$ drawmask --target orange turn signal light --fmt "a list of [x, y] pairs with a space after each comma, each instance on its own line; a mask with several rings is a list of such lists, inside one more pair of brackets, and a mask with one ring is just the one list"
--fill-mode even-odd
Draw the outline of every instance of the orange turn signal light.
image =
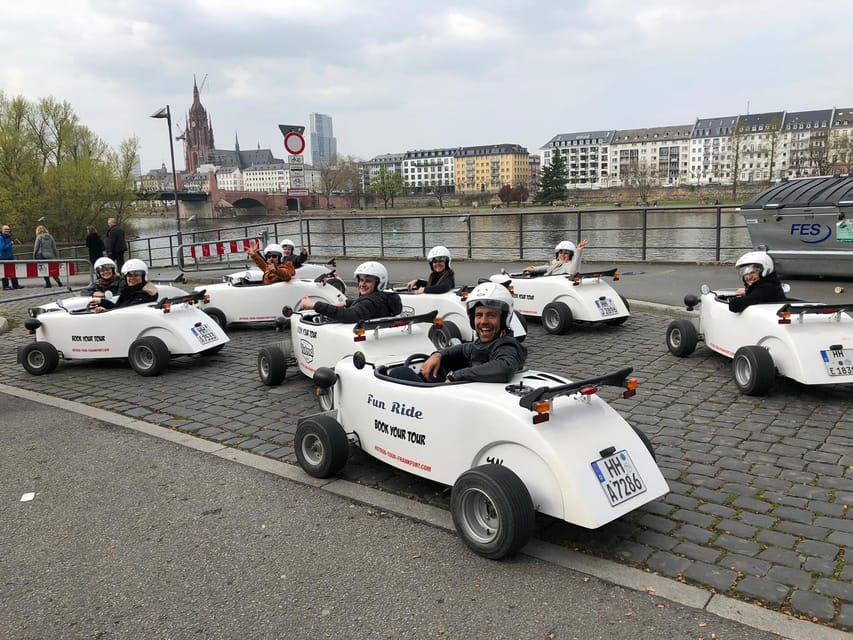
[[636, 390], [638, 387], [638, 379], [636, 378], [628, 378], [626, 381], [626, 389], [631, 390]]
[[355, 333], [354, 342], [359, 342], [364, 341], [366, 340], [365, 331], [363, 328], [357, 328], [356, 330], [355, 328]]
[[616, 281], [620, 280], [621, 274], [620, 276], [619, 272], [615, 272], [613, 276], [613, 280]]
[[210, 294], [206, 293], [205, 293], [203, 297], [203, 300], [205, 303], [206, 304], [210, 303]]
[[164, 313], [164, 314], [168, 314], [170, 312], [171, 308], [171, 303], [167, 303], [163, 305], [162, 309]]

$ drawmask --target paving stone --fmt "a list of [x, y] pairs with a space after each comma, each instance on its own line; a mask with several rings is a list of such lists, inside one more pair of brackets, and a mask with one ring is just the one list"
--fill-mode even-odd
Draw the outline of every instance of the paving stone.
[[818, 557], [826, 559], [834, 560], [841, 549], [835, 545], [813, 540], [804, 540], [799, 544], [797, 548], [799, 552], [805, 555]]
[[645, 527], [659, 531], [667, 534], [677, 527], [677, 523], [670, 520], [654, 515], [648, 514], [639, 519], [638, 524]]
[[718, 504], [709, 504], [700, 505], [699, 509], [701, 512], [708, 513], [721, 518], [731, 518], [735, 516], [737, 512], [733, 509], [729, 507]]
[[786, 585], [763, 578], [759, 578], [751, 575], [745, 577], [735, 586], [735, 590], [740, 593], [774, 604], [779, 605], [786, 599], [790, 589]]
[[738, 519], [749, 525], [763, 529], [771, 528], [778, 521], [774, 517], [761, 514], [757, 514], [745, 511], [741, 511], [737, 516]]
[[741, 538], [752, 538], [755, 534], [756, 528], [731, 519], [725, 519], [714, 526], [717, 531], [728, 533]]
[[[206, 427], [197, 431], [198, 435], [203, 436], [208, 438], [212, 438], [223, 433], [222, 430], [216, 427]], [[229, 434], [232, 436], [235, 434]]]
[[662, 551], [658, 551], [648, 558], [646, 562], [649, 567], [653, 570], [664, 575], [675, 577], [681, 575], [686, 568], [692, 564], [691, 560], [677, 556], [671, 553]]
[[842, 532], [832, 532], [827, 539], [828, 543], [836, 544], [843, 547], [849, 548], [853, 548], [853, 534]]
[[840, 610], [834, 621], [842, 630], [853, 631], [853, 604], [845, 603], [840, 605]]
[[642, 544], [657, 549], [666, 550], [670, 550], [678, 544], [678, 541], [673, 537], [652, 531], [642, 531], [637, 537], [637, 541]]
[[853, 534], [853, 520], [837, 518], [823, 517], [817, 517], [814, 521], [815, 526], [820, 527], [825, 527], [834, 530]]
[[693, 511], [684, 510], [683, 509], [677, 511], [671, 515], [672, 519], [684, 522], [704, 528], [709, 527], [718, 519], [712, 515], [704, 514]]
[[822, 558], [812, 557], [808, 557], [803, 564], [803, 569], [812, 573], [813, 574], [817, 573], [827, 577], [832, 577], [834, 574], [838, 564], [833, 560]]
[[718, 561], [718, 564], [731, 569], [756, 576], [764, 576], [771, 567], [771, 563], [761, 560], [744, 556], [734, 553], [729, 553]]
[[722, 552], [717, 549], [689, 542], [681, 542], [672, 551], [677, 554], [686, 556], [686, 557], [708, 563], [714, 563], [720, 556]]
[[714, 541], [714, 545], [723, 549], [734, 552], [738, 554], [751, 555], [755, 555], [759, 553], [761, 549], [759, 544], [753, 541], [740, 538], [726, 534], [720, 534]]
[[810, 539], [825, 539], [829, 532], [827, 529], [810, 525], [780, 520], [776, 525], [777, 530], [800, 537]]
[[783, 584], [796, 587], [799, 589], [808, 589], [813, 579], [810, 574], [797, 568], [786, 566], [774, 566], [768, 572], [766, 577], [771, 580]]
[[676, 536], [695, 543], [704, 544], [710, 541], [715, 536], [709, 529], [696, 526], [689, 524], [684, 524], [674, 534]]
[[814, 591], [833, 597], [837, 597], [846, 602], [853, 602], [853, 585], [848, 582], [840, 582], [842, 581], [826, 578], [819, 578], [814, 585]]
[[655, 551], [655, 550], [645, 545], [629, 540], [624, 540], [611, 549], [617, 556], [627, 561], [635, 563], [641, 563], [646, 561]]

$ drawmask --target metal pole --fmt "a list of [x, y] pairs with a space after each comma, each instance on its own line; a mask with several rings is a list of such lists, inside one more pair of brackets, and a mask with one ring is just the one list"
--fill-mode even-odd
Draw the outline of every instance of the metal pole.
[[175, 164], [174, 147], [173, 143], [172, 126], [170, 111], [170, 107], [167, 103], [166, 110], [166, 114], [170, 147], [171, 165], [173, 180], [173, 190], [176, 212], [177, 240], [178, 248], [182, 244], [181, 221], [178, 197], [178, 189]]
[[299, 230], [300, 244], [300, 248], [304, 247], [302, 218], [301, 198], [296, 196]]

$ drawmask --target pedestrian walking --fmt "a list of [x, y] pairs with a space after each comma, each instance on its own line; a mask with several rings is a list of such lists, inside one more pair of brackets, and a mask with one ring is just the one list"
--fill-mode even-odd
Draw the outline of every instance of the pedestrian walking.
[[[3, 225], [0, 231], [0, 261], [10, 261], [15, 259], [13, 247], [13, 241], [9, 225]], [[4, 269], [2, 280], [2, 290], [20, 289], [24, 287], [18, 283], [17, 277], [7, 277]]]
[[[33, 258], [39, 260], [52, 260], [59, 257], [59, 252], [55, 240], [44, 225], [37, 225], [35, 232], [36, 234], [33, 251]], [[45, 285], [44, 288], [52, 288], [50, 276], [44, 276]], [[58, 286], [62, 286], [62, 283], [58, 276], [54, 276], [53, 278]]]
[[116, 264], [116, 268], [120, 271], [124, 261], [124, 257], [127, 247], [124, 230], [119, 227], [115, 218], [109, 218], [107, 222], [109, 228], [106, 235], [105, 246], [105, 250], [107, 254]]
[[103, 256], [105, 248], [104, 243], [97, 230], [94, 226], [89, 225], [86, 229], [87, 231], [87, 235], [85, 241], [89, 254], [89, 258], [90, 264], [94, 266], [96, 261]]

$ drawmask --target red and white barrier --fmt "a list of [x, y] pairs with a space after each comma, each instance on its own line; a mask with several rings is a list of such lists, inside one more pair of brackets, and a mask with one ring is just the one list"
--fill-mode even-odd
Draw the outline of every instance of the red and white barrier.
[[76, 274], [75, 262], [55, 262], [33, 261], [0, 261], [0, 270], [3, 278], [17, 278], [21, 279], [30, 278], [58, 277], [62, 276], [67, 277]]
[[222, 241], [196, 244], [189, 246], [189, 252], [191, 257], [196, 260], [206, 258], [223, 256], [238, 253], [245, 253], [250, 247], [252, 242], [258, 242], [258, 239], [238, 239], [240, 240]]

